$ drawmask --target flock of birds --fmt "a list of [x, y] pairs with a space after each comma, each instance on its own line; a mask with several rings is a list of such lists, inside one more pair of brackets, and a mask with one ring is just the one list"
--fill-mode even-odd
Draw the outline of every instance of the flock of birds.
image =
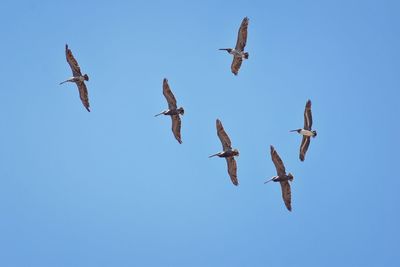
[[[228, 172], [232, 182], [235, 186], [239, 185], [237, 175], [237, 165], [234, 157], [239, 155], [239, 151], [233, 148], [230, 139], [223, 126], [221, 121], [217, 118], [216, 123], [217, 134], [222, 144], [222, 151], [218, 153], [209, 156], [210, 158], [216, 156], [226, 159]], [[184, 107], [178, 107], [176, 99], [170, 88], [167, 79], [163, 79], [163, 94], [166, 99], [169, 108], [154, 116], [165, 115], [170, 116], [172, 120], [172, 131], [176, 139], [180, 144], [182, 143], [181, 134], [181, 122], [180, 115], [184, 115]], [[291, 173], [286, 174], [285, 167], [281, 158], [273, 146], [271, 144], [270, 149], [271, 157], [277, 171], [277, 175], [265, 182], [280, 182], [282, 193], [282, 197], [287, 208], [290, 212], [292, 210], [291, 201], [291, 189], [289, 181], [292, 181], [294, 177]], [[86, 110], [90, 113], [90, 107], [87, 88], [84, 81], [89, 81], [89, 76], [86, 74], [82, 75], [79, 65], [67, 44], [65, 48], [66, 59], [72, 71], [72, 77], [60, 83], [72, 82], [76, 84], [78, 88], [81, 101]], [[249, 53], [244, 51], [247, 39], [247, 31], [249, 19], [246, 16], [242, 21], [239, 30], [235, 48], [226, 48], [218, 49], [226, 51], [233, 56], [233, 61], [231, 65], [231, 70], [234, 75], [237, 75], [244, 59], [248, 59]], [[302, 136], [299, 159], [304, 162], [306, 153], [310, 144], [311, 137], [317, 137], [317, 132], [312, 129], [312, 121], [311, 102], [309, 99], [305, 105], [304, 118], [304, 127], [299, 129], [293, 130], [290, 132], [297, 132]]]

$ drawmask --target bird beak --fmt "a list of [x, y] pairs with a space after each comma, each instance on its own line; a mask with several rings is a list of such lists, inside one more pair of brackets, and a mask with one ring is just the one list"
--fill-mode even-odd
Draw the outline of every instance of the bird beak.
[[290, 132], [297, 132], [297, 128], [296, 130], [290, 130]]
[[272, 178], [263, 183], [266, 184], [274, 179]]
[[223, 50], [228, 51], [228, 49], [217, 49], [219, 50]]
[[156, 117], [163, 114], [165, 112], [161, 112], [161, 113], [154, 115]]

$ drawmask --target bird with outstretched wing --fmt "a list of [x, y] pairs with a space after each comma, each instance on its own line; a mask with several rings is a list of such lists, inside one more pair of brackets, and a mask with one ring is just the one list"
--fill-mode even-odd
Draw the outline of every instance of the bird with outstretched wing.
[[89, 113], [90, 111], [90, 107], [88, 95], [88, 91], [86, 85], [84, 81], [88, 81], [89, 79], [88, 75], [87, 74], [83, 75], [82, 74], [78, 63], [74, 57], [71, 50], [69, 49], [67, 43], [65, 47], [66, 59], [72, 71], [73, 77], [59, 84], [62, 84], [66, 82], [75, 82], [78, 88], [81, 101], [83, 105], [86, 109]]
[[[238, 31], [237, 41], [236, 43], [235, 50], [238, 52], [243, 52], [246, 45], [247, 39], [247, 32], [249, 19], [246, 16], [242, 21], [242, 22]], [[241, 66], [243, 60], [243, 56], [239, 55], [234, 55], [233, 60], [231, 66], [231, 70], [233, 74], [237, 75]], [[247, 60], [248, 56], [248, 53], [244, 53], [244, 56]]]
[[[276, 169], [278, 177], [282, 177], [286, 176], [286, 171], [283, 162], [277, 152], [271, 144], [270, 149], [271, 153], [271, 157]], [[282, 197], [284, 201], [285, 205], [290, 212], [292, 210], [291, 203], [291, 188], [289, 182], [289, 180], [280, 181], [280, 182], [282, 193]]]
[[[306, 130], [311, 131], [312, 127], [312, 119], [311, 104], [311, 100], [308, 100], [306, 103], [304, 114], [304, 130]], [[300, 149], [299, 157], [301, 161], [304, 161], [305, 160], [305, 156], [310, 144], [311, 137], [309, 136], [303, 135], [301, 144]]]

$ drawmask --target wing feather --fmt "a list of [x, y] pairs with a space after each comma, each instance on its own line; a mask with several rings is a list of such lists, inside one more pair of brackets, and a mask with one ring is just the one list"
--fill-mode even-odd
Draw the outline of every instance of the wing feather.
[[90, 107], [88, 95], [88, 91], [86, 86], [84, 82], [78, 82], [75, 84], [77, 84], [79, 92], [80, 98], [84, 107], [90, 112]]
[[310, 130], [311, 132], [312, 126], [312, 122], [313, 124], [312, 117], [311, 106], [311, 102], [312, 101], [308, 100], [305, 107], [304, 116], [304, 129], [306, 130]]
[[239, 51], [243, 51], [246, 45], [247, 39], [247, 34], [248, 22], [249, 20], [246, 16], [242, 21], [238, 33], [237, 41], [236, 45], [235, 50]]
[[225, 131], [221, 122], [218, 118], [216, 121], [216, 124], [217, 134], [220, 140], [224, 151], [231, 149], [232, 149], [231, 145], [231, 141], [229, 137]]
[[286, 174], [285, 167], [282, 160], [281, 159], [277, 152], [271, 144], [270, 148], [271, 152], [271, 157], [276, 169], [278, 176], [283, 176]]
[[227, 157], [226, 159], [227, 163], [228, 171], [230, 177], [233, 184], [236, 186], [238, 185], [237, 172], [237, 168], [236, 159], [235, 161], [234, 157]]
[[290, 212], [292, 210], [291, 203], [291, 189], [290, 185], [288, 181], [282, 181], [280, 182], [282, 193], [282, 197], [287, 208]]
[[163, 81], [163, 94], [165, 97], [168, 103], [169, 108], [170, 110], [178, 108], [177, 107], [177, 102], [169, 86], [168, 81], [169, 80], [165, 79]]
[[303, 137], [300, 148], [300, 155], [299, 157], [301, 161], [304, 161], [305, 160], [305, 156], [309, 146], [310, 142], [310, 140], [311, 138], [307, 136], [303, 136]]
[[181, 120], [179, 116], [180, 115], [173, 115], [171, 116], [172, 122], [172, 131], [176, 139], [180, 144], [182, 143], [181, 136]]
[[69, 64], [72, 71], [74, 77], [81, 76], [82, 76], [82, 74], [78, 63], [74, 57], [71, 51], [68, 47], [68, 45], [66, 45], [66, 59], [68, 63]]
[[231, 66], [231, 70], [234, 75], [237, 75], [241, 66], [243, 60], [242, 57], [236, 56], [234, 56], [233, 59]]

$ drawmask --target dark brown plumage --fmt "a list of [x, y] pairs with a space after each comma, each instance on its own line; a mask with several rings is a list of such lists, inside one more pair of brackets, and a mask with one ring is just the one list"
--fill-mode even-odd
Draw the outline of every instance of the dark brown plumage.
[[154, 116], [164, 115], [168, 115], [171, 116], [172, 122], [172, 128], [171, 128], [175, 138], [180, 144], [182, 143], [181, 134], [181, 120], [179, 115], [183, 115], [185, 110], [181, 107], [177, 109], [177, 103], [176, 99], [169, 86], [168, 81], [165, 77], [163, 83], [163, 94], [167, 101], [169, 109], [162, 112]]
[[222, 145], [223, 151], [216, 154], [209, 156], [211, 157], [216, 156], [220, 157], [224, 157], [226, 159], [228, 172], [229, 175], [233, 184], [237, 186], [239, 183], [238, 184], [237, 173], [237, 165], [234, 156], [238, 156], [240, 152], [236, 149], [232, 149], [231, 142], [230, 138], [229, 137], [225, 131], [223, 126], [220, 120], [218, 118], [216, 121], [216, 126], [217, 134], [220, 140]]
[[68, 45], [65, 46], [66, 59], [72, 71], [73, 77], [70, 79], [59, 84], [61, 84], [65, 82], [75, 82], [78, 88], [81, 101], [83, 105], [89, 113], [90, 111], [90, 107], [87, 88], [84, 82], [89, 80], [89, 78], [87, 74], [83, 75], [82, 74], [78, 63], [74, 57], [71, 51], [68, 47]]
[[[310, 99], [306, 103], [304, 113], [304, 130], [312, 131], [312, 126], [313, 122], [312, 115], [311, 106], [312, 104]], [[305, 159], [306, 154], [310, 144], [311, 138], [310, 136], [303, 135], [302, 141], [300, 147], [299, 157], [301, 161], [304, 161]], [[314, 135], [314, 138], [316, 135], [316, 131], [313, 131]]]
[[286, 171], [283, 162], [277, 152], [272, 145], [270, 147], [271, 157], [276, 169], [278, 177], [274, 177], [273, 180], [275, 181], [279, 181], [281, 186], [282, 193], [282, 197], [284, 201], [285, 205], [290, 212], [292, 210], [291, 203], [291, 188], [289, 182], [289, 181], [293, 180], [293, 176], [289, 173], [290, 174], [286, 175]]
[[242, 21], [242, 22], [238, 31], [237, 41], [236, 43], [235, 50], [242, 52], [244, 49], [246, 45], [247, 39], [247, 32], [249, 19], [246, 16]]
[[241, 66], [243, 59], [248, 59], [249, 53], [243, 51], [246, 45], [247, 39], [247, 32], [249, 19], [246, 16], [242, 21], [242, 22], [239, 28], [238, 33], [236, 45], [234, 49], [230, 48], [223, 48], [218, 50], [224, 50], [228, 52], [229, 54], [233, 55], [233, 60], [231, 66], [231, 70], [234, 75], [237, 75]]

